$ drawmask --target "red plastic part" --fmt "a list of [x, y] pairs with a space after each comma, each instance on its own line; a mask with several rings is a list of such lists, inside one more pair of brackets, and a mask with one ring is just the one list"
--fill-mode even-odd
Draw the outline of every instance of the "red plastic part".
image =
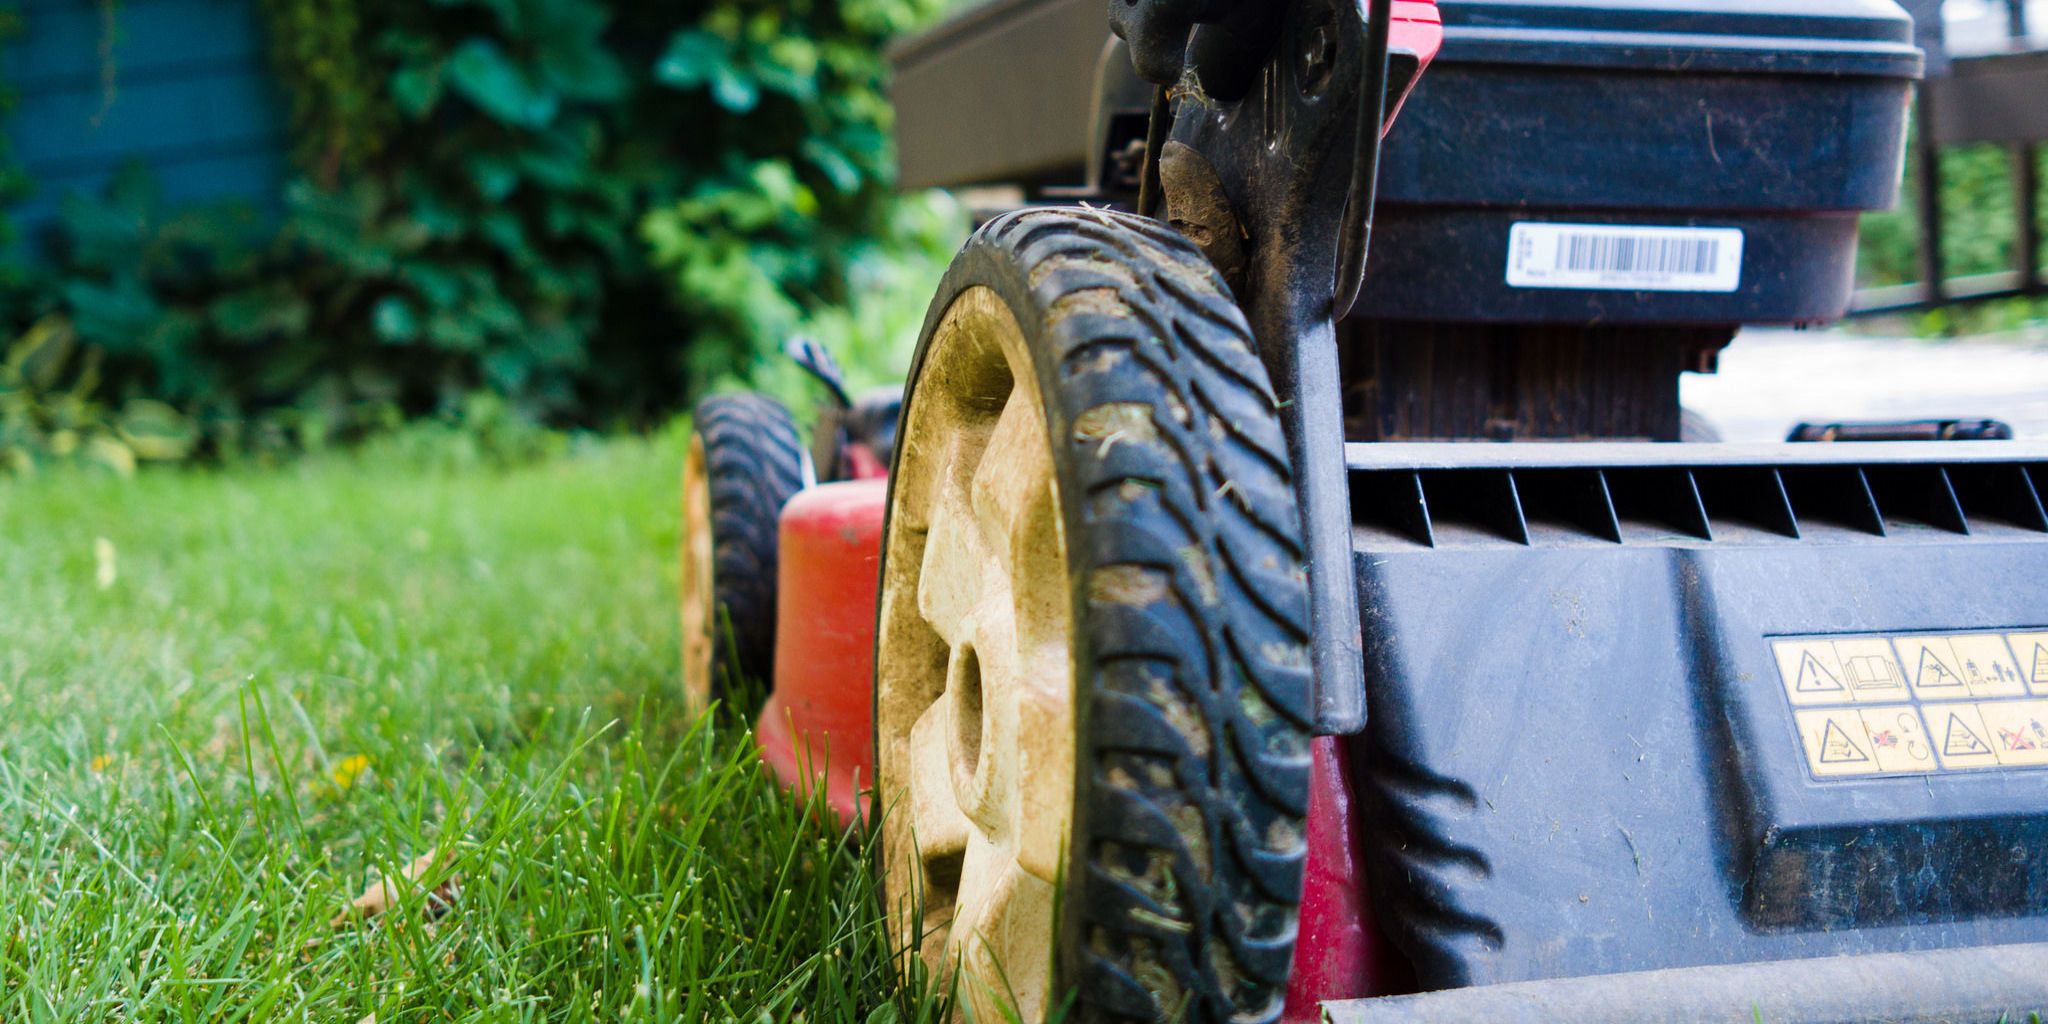
[[1413, 52], [1421, 56], [1425, 65], [1440, 51], [1443, 35], [1441, 15], [1436, 0], [1394, 0], [1392, 7], [1393, 20], [1390, 29], [1390, 48]]
[[1403, 993], [1412, 989], [1411, 968], [1376, 925], [1362, 857], [1362, 832], [1365, 824], [1352, 783], [1353, 774], [1341, 740], [1325, 737], [1312, 740], [1312, 769], [1306, 830], [1308, 844], [1295, 954], [1283, 1017], [1285, 1024], [1314, 1024], [1322, 1019], [1319, 1007], [1323, 1002]]
[[774, 688], [755, 729], [762, 758], [785, 784], [807, 795], [822, 780], [827, 802], [843, 823], [853, 821], [865, 811], [861, 791], [872, 778], [872, 684], [877, 588], [888, 481], [876, 479], [823, 485], [803, 491], [787, 504], [781, 516]]
[[850, 444], [845, 451], [851, 471], [851, 479], [860, 480], [883, 479], [888, 475], [888, 468], [872, 449], [862, 444]]
[[[1444, 35], [1440, 13], [1434, 0], [1395, 0], [1392, 7], [1392, 18], [1389, 28], [1389, 50], [1415, 54], [1419, 60], [1418, 80], [1441, 51]], [[1408, 96], [1404, 94], [1390, 98], [1385, 124], [1387, 131], [1391, 129]]]

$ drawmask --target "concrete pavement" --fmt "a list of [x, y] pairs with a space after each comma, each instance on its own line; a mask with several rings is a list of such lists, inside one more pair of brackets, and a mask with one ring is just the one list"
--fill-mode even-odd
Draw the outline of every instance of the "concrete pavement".
[[1750, 330], [1723, 354], [1719, 376], [1688, 375], [1683, 386], [1685, 405], [1710, 418], [1730, 442], [1781, 441], [1796, 422], [1872, 419], [1991, 418], [2010, 422], [2021, 439], [2048, 440], [2048, 342], [1960, 340], [1937, 341], [1869, 338], [1842, 331]]

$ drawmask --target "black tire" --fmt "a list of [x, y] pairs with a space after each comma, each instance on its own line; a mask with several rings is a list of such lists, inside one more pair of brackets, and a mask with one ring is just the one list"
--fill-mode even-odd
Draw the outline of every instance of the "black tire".
[[977, 231], [949, 271], [926, 324], [905, 402], [906, 432], [920, 397], [921, 375], [934, 334], [953, 302], [973, 288], [989, 288], [1015, 316], [1033, 355], [1052, 447], [1074, 598], [1077, 792], [1056, 940], [1055, 992], [1073, 992], [1081, 1021], [1273, 1021], [1281, 1015], [1291, 965], [1304, 858], [1310, 765], [1310, 636], [1302, 528], [1276, 399], [1245, 319], [1226, 284], [1190, 242], [1154, 221], [1102, 211], [1040, 209], [1005, 215]]
[[[775, 400], [757, 394], [735, 393], [713, 396], [700, 402], [693, 415], [693, 445], [702, 444], [705, 508], [684, 510], [686, 524], [707, 523], [710, 531], [712, 616], [711, 664], [691, 666], [686, 635], [686, 678], [696, 700], [721, 700], [733, 695], [735, 678], [770, 687], [776, 631], [779, 518], [783, 506], [804, 487], [806, 458], [796, 426], [787, 410]], [[703, 679], [688, 678], [709, 668]], [[690, 538], [685, 536], [686, 564]]]

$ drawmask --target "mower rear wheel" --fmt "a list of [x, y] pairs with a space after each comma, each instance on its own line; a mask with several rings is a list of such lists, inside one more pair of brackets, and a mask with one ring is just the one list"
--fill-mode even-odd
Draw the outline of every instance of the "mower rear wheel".
[[780, 511], [805, 484], [805, 454], [792, 417], [777, 401], [753, 393], [714, 395], [697, 405], [684, 470], [681, 594], [684, 680], [687, 700], [698, 710], [730, 695], [733, 678], [770, 682], [775, 636]]
[[882, 799], [882, 882], [897, 941], [939, 980], [953, 979], [976, 1019], [1039, 1021], [1069, 1005], [1078, 1020], [1274, 1021], [1281, 1012], [1296, 931], [1309, 771], [1309, 631], [1301, 529], [1275, 397], [1229, 289], [1190, 243], [1154, 222], [1100, 211], [1034, 210], [997, 219], [974, 236], [947, 276], [919, 347], [905, 406], [884, 545], [876, 678], [877, 782]]

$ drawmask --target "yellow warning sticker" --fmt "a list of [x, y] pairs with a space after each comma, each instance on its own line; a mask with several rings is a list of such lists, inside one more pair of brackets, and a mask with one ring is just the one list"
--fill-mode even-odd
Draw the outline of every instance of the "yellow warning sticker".
[[2021, 672], [2008, 648], [2005, 636], [2001, 634], [1951, 636], [1949, 643], [1957, 658], [1959, 671], [1975, 696], [1980, 698], [2023, 697], [2029, 692]]
[[1951, 769], [1989, 767], [1997, 766], [2000, 762], [1988, 739], [1989, 732], [1976, 705], [1962, 704], [1927, 705], [1924, 710], [1932, 727], [1938, 751], [1944, 767]]
[[1882, 639], [1846, 639], [1834, 641], [1833, 645], [1843, 665], [1845, 681], [1859, 703], [1904, 701], [1910, 699], [1910, 693], [1900, 665], [1889, 641]]
[[1820, 705], [1853, 702], [1853, 693], [1842, 681], [1843, 671], [1830, 640], [1810, 641], [1779, 641], [1774, 646], [1781, 677], [1793, 705]]
[[1883, 770], [1871, 752], [1871, 744], [1861, 717], [1854, 709], [1799, 710], [1795, 714], [1810, 769], [1817, 778], [1879, 774]]
[[1779, 641], [1773, 645], [1781, 676], [1793, 705], [1813, 706], [1910, 700], [1903, 674], [1888, 641], [1881, 639], [1851, 639], [1839, 640], [1810, 640]]
[[1907, 705], [1882, 708], [1853, 708], [1801, 710], [1795, 714], [1810, 770], [1820, 778], [1884, 774], [1927, 773], [1939, 770], [1918, 710]]
[[1897, 642], [1898, 651], [1916, 696], [1923, 700], [1967, 698], [1972, 695], [1968, 684], [1957, 669], [1958, 662], [1954, 651], [1946, 637], [1934, 636], [1900, 637]]
[[1919, 710], [1908, 706], [1859, 710], [1871, 744], [1871, 752], [1882, 773], [1926, 773], [1938, 768]]
[[2048, 766], [2048, 701], [2018, 701], [2014, 702], [1987, 702], [1976, 706], [1989, 734], [1986, 738], [2002, 766], [2010, 767]]
[[2032, 692], [2037, 695], [2048, 696], [2048, 632], [2009, 634], [2008, 640]]
[[1818, 780], [1973, 771], [2048, 768], [2048, 698], [2048, 672], [2048, 630], [2030, 631], [1774, 638], [1772, 650], [1810, 773]]

